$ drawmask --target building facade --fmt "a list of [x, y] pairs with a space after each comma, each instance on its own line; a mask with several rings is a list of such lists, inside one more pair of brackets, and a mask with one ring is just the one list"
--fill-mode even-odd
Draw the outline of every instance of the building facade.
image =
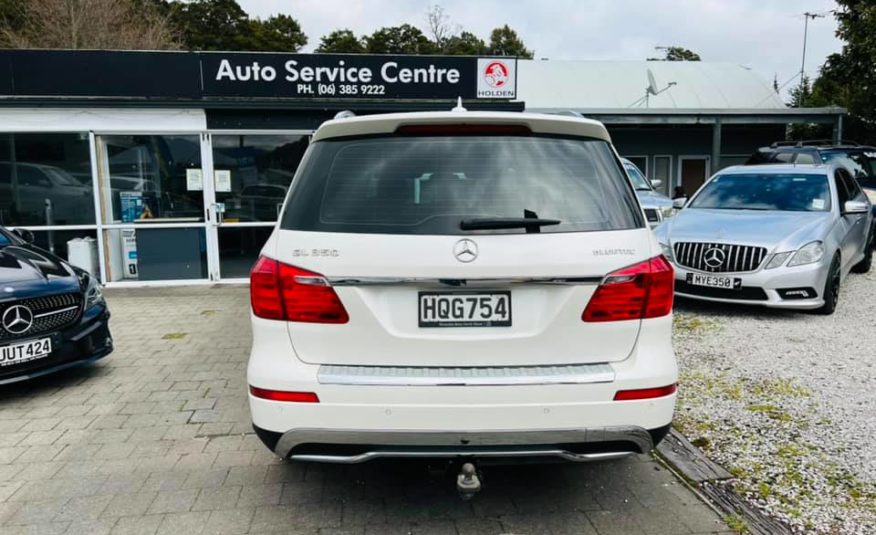
[[[757, 147], [782, 138], [788, 122], [827, 122], [841, 126], [842, 110], [790, 110], [775, 102], [761, 107], [691, 107], [683, 100], [682, 81], [641, 105], [622, 107], [599, 98], [588, 73], [597, 69], [588, 62], [518, 61], [512, 58], [230, 53], [66, 51], [21, 51], [0, 51], [0, 123], [0, 225], [31, 229], [40, 245], [96, 273], [108, 285], [166, 284], [244, 280], [276, 221], [285, 195], [316, 127], [339, 112], [368, 113], [451, 109], [461, 97], [466, 108], [513, 111], [576, 112], [606, 122], [620, 152], [670, 189], [677, 185], [692, 190], [717, 168], [742, 161]], [[625, 66], [627, 82], [602, 76], [602, 83], [618, 87], [609, 93], [630, 101], [620, 90], [645, 93], [646, 71], [660, 68], [641, 64], [641, 81]], [[666, 92], [684, 106], [665, 105]]]

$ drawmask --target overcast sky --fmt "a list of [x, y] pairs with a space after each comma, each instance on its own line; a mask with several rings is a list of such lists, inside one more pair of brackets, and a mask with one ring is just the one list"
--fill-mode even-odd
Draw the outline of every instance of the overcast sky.
[[487, 40], [492, 28], [507, 23], [520, 34], [528, 48], [535, 50], [536, 58], [602, 60], [640, 60], [656, 55], [655, 46], [680, 45], [699, 53], [704, 61], [727, 61], [749, 66], [770, 81], [777, 74], [780, 85], [790, 79], [800, 69], [805, 11], [824, 13], [825, 17], [810, 21], [806, 66], [807, 73], [814, 74], [828, 54], [841, 49], [841, 43], [835, 36], [836, 24], [830, 12], [836, 6], [832, 0], [467, 0], [238, 0], [249, 15], [265, 17], [278, 13], [288, 13], [300, 22], [310, 41], [304, 51], [312, 51], [319, 43], [320, 37], [337, 28], [349, 28], [358, 35], [369, 34], [379, 27], [411, 23], [426, 31], [425, 14], [430, 4], [440, 4], [455, 24]]

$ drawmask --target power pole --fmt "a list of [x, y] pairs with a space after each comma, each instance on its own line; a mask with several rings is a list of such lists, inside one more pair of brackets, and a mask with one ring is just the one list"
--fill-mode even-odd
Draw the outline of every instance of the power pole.
[[800, 75], [801, 95], [802, 93], [803, 86], [805, 79], [805, 64], [808, 30], [808, 20], [813, 19], [826, 17], [824, 13], [818, 13], [806, 12], [803, 13], [804, 19], [804, 33], [802, 57]]

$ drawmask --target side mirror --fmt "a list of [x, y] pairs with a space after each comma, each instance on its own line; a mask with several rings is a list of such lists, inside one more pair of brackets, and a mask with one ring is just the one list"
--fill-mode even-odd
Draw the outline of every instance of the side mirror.
[[683, 209], [688, 199], [685, 197], [681, 197], [679, 198], [673, 199], [673, 208], [678, 209], [678, 210]]
[[23, 228], [16, 228], [12, 230], [17, 236], [27, 243], [30, 244], [34, 242], [35, 238], [31, 231]]
[[866, 213], [870, 211], [870, 207], [867, 202], [861, 201], [850, 200], [845, 203], [843, 207], [843, 214], [855, 214]]
[[655, 180], [651, 180], [651, 183], [652, 187], [656, 188], [662, 185], [663, 183], [663, 181], [659, 179], [653, 179]]

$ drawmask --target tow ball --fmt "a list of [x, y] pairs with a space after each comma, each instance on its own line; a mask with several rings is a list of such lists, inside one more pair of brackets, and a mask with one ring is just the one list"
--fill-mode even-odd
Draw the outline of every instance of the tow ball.
[[466, 462], [461, 467], [460, 472], [457, 477], [457, 490], [462, 500], [469, 500], [482, 489], [481, 480], [474, 464], [470, 462]]

